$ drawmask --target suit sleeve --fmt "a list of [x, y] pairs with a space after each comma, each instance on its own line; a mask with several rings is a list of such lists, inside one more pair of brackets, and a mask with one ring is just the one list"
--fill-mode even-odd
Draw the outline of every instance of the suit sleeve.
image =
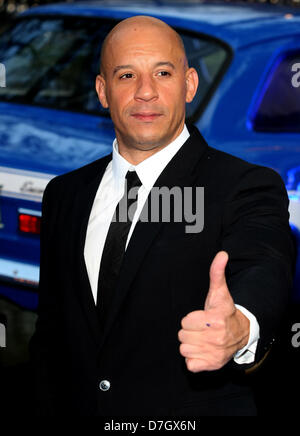
[[260, 327], [260, 336], [253, 365], [259, 362], [268, 351], [274, 341], [285, 315], [293, 282], [293, 271], [295, 259], [295, 255], [291, 229], [289, 225], [288, 198], [286, 190], [282, 180], [276, 172], [267, 168], [254, 166], [247, 170], [237, 183], [233, 193], [225, 204], [223, 227], [222, 249], [228, 252], [229, 260], [226, 272], [228, 285], [235, 303], [247, 308], [256, 318]]
[[33, 375], [35, 395], [35, 410], [38, 416], [50, 416], [55, 415], [55, 388], [57, 381], [54, 376], [54, 372], [51, 363], [52, 357], [57, 353], [56, 346], [58, 334], [57, 328], [58, 322], [53, 322], [59, 319], [58, 306], [57, 286], [55, 282], [55, 265], [52, 263], [55, 258], [55, 222], [56, 196], [52, 193], [53, 180], [48, 184], [43, 197], [42, 210], [40, 270], [39, 293], [38, 316], [35, 332], [30, 343], [30, 352]]

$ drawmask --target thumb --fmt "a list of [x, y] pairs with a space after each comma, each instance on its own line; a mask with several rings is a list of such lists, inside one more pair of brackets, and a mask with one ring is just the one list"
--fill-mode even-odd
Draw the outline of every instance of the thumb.
[[226, 267], [229, 257], [226, 251], [222, 251], [218, 252], [213, 261], [210, 268], [210, 285], [208, 293], [206, 298], [205, 305], [205, 310], [214, 308], [215, 307], [223, 305], [227, 302], [233, 304], [233, 302], [227, 286], [225, 271]]

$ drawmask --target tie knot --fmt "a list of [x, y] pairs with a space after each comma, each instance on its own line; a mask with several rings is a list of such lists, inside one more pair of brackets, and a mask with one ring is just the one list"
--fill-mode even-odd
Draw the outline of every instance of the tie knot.
[[139, 187], [142, 184], [136, 172], [137, 171], [128, 171], [126, 175], [127, 183], [127, 191], [135, 187]]

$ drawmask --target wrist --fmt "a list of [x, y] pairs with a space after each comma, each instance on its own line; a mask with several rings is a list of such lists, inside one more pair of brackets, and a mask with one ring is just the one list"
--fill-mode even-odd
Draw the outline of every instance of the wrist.
[[238, 329], [240, 335], [240, 339], [238, 342], [238, 350], [244, 348], [247, 344], [249, 340], [250, 332], [250, 322], [248, 318], [238, 309], [236, 309], [236, 313], [235, 313]]

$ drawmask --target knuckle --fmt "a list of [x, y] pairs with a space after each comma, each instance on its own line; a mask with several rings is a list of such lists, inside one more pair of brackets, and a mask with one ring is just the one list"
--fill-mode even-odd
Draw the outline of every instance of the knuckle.
[[187, 321], [187, 316], [183, 318], [182, 317], [181, 324], [182, 329], [185, 329], [187, 327], [187, 323], [188, 319]]
[[193, 365], [192, 361], [190, 359], [186, 359], [186, 365], [188, 370], [192, 371]]
[[221, 348], [225, 346], [226, 340], [225, 335], [218, 335], [215, 339], [215, 343], [217, 346], [217, 347]]
[[197, 362], [195, 362], [195, 361], [191, 359], [187, 359], [186, 365], [189, 371], [193, 372], [197, 372], [198, 370], [197, 366], [198, 368]]
[[217, 320], [217, 326], [219, 330], [224, 330], [226, 327], [226, 323], [224, 319], [225, 318], [219, 317]]
[[214, 330], [221, 331], [225, 328], [226, 324], [224, 317], [218, 313], [214, 313], [212, 317], [211, 315], [211, 322], [214, 328]]
[[184, 355], [183, 356], [187, 355], [187, 352], [185, 344], [183, 344], [181, 343], [179, 347], [180, 354]]
[[182, 341], [183, 339], [183, 329], [182, 329], [178, 331], [178, 337], [179, 341]]

